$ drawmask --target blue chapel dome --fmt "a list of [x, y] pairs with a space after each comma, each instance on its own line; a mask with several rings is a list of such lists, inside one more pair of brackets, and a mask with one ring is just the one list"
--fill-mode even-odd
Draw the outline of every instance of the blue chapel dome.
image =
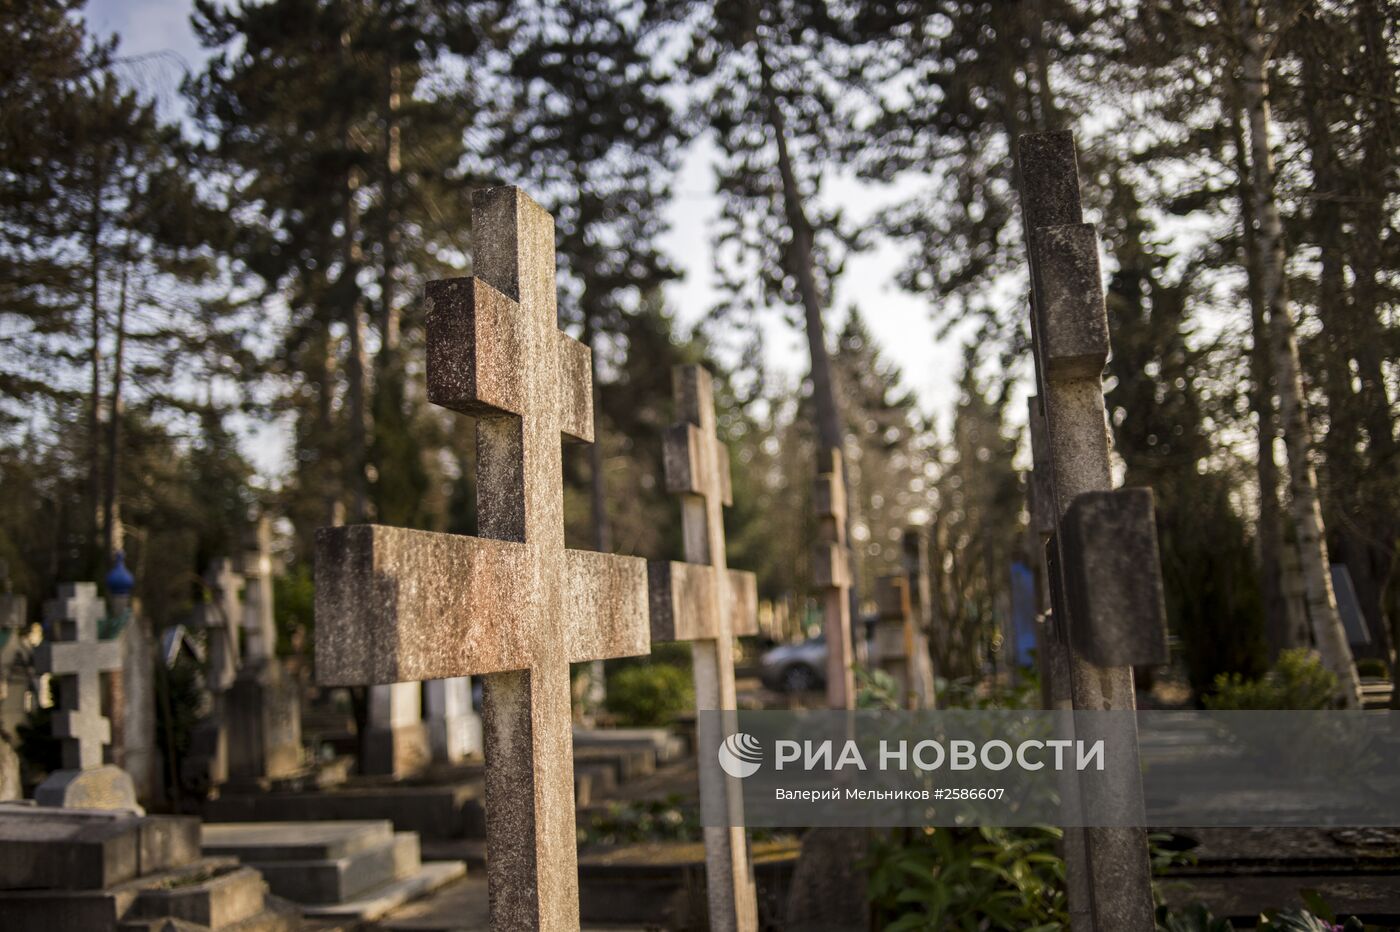
[[128, 595], [132, 592], [135, 582], [134, 577], [125, 565], [124, 551], [118, 551], [115, 556], [115, 561], [105, 580], [106, 588], [109, 595], [114, 596], [123, 596]]

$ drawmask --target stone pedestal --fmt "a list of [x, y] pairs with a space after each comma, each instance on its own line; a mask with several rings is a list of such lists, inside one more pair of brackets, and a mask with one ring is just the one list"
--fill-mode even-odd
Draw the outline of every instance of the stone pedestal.
[[405, 682], [370, 687], [369, 722], [362, 746], [361, 770], [367, 774], [405, 776], [425, 768], [431, 759], [428, 731], [422, 719], [421, 686], [419, 682]]
[[296, 775], [304, 769], [300, 716], [300, 691], [297, 683], [274, 662], [269, 662], [259, 670], [243, 669], [224, 698], [227, 751], [227, 777], [231, 784], [258, 786], [270, 781]]
[[435, 763], [454, 764], [482, 751], [482, 727], [480, 718], [472, 707], [471, 681], [468, 676], [447, 679], [426, 681], [423, 692], [424, 712], [432, 757]]
[[42, 806], [84, 809], [128, 810], [141, 815], [145, 810], [138, 804], [133, 780], [126, 771], [114, 765], [105, 765], [85, 770], [61, 770], [53, 773], [35, 789], [35, 800]]

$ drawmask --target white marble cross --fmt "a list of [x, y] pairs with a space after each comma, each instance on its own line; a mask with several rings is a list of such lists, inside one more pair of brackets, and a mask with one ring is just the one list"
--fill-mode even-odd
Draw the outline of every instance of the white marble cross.
[[646, 564], [639, 559], [564, 548], [561, 435], [591, 442], [593, 421], [589, 349], [559, 331], [557, 324], [553, 219], [517, 187], [477, 191], [473, 198], [474, 278], [432, 282], [427, 289], [427, 370], [429, 401], [477, 417], [477, 538], [368, 525], [321, 529], [316, 537], [316, 678], [325, 685], [356, 685], [483, 675], [488, 869], [492, 929], [578, 929], [579, 920], [569, 663], [648, 653]]
[[[691, 641], [697, 711], [737, 709], [733, 656], [735, 636], [757, 633], [756, 579], [753, 574], [727, 569], [723, 506], [733, 504], [728, 450], [717, 438], [711, 374], [700, 366], [690, 365], [673, 369], [673, 385], [680, 422], [666, 431], [664, 453], [667, 490], [681, 496], [685, 562], [654, 561], [648, 565], [653, 641]], [[742, 818], [742, 796], [738, 782], [726, 776], [711, 755], [701, 755], [699, 774], [702, 809], [713, 807], [729, 813], [728, 825], [704, 827], [710, 928], [714, 930], [757, 930], [758, 924], [755, 888]]]

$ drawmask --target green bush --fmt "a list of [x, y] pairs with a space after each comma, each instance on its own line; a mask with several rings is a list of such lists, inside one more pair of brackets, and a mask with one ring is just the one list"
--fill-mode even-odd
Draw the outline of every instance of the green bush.
[[1306, 648], [1295, 648], [1281, 653], [1274, 666], [1262, 678], [1248, 679], [1237, 673], [1217, 675], [1212, 693], [1203, 697], [1202, 701], [1207, 709], [1218, 711], [1251, 710], [1311, 710], [1326, 709], [1332, 706], [1336, 689], [1336, 677], [1324, 668], [1316, 653]]
[[663, 799], [608, 803], [603, 811], [594, 813], [578, 829], [579, 844], [613, 845], [657, 841], [695, 842], [701, 839], [698, 810], [692, 805], [687, 805], [680, 795], [671, 794]]
[[1390, 671], [1385, 661], [1375, 657], [1358, 659], [1356, 663], [1358, 675], [1362, 677], [1386, 679], [1390, 679]]
[[869, 865], [869, 897], [886, 932], [959, 929], [1044, 930], [1068, 928], [1063, 862], [1054, 851], [1061, 832], [1053, 828], [1004, 829], [984, 827], [980, 828], [929, 828], [895, 832], [873, 843]]
[[[1300, 895], [1307, 907], [1282, 910], [1269, 909], [1261, 913], [1256, 924], [1250, 926], [1258, 932], [1369, 932], [1373, 929], [1379, 932], [1379, 927], [1368, 926], [1354, 916], [1339, 921], [1316, 890], [1301, 890]], [[1214, 916], [1204, 904], [1195, 904], [1178, 910], [1170, 910], [1164, 905], [1157, 907], [1156, 924], [1158, 932], [1236, 932], [1236, 928], [1229, 919]]]
[[670, 723], [678, 713], [694, 708], [694, 692], [691, 674], [688, 669], [668, 664], [639, 664], [617, 670], [607, 680], [606, 709], [617, 718], [620, 725], [634, 727], [658, 726]]

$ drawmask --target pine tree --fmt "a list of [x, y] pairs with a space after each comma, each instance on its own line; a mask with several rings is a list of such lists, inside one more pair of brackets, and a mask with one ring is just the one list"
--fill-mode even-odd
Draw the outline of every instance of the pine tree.
[[595, 442], [587, 450], [592, 548], [611, 551], [615, 542], [608, 511], [608, 454], [615, 441], [603, 435], [602, 392], [614, 369], [634, 364], [626, 340], [645, 301], [676, 274], [658, 248], [658, 238], [663, 231], [662, 209], [675, 160], [676, 129], [674, 114], [663, 96], [653, 48], [607, 0], [569, 0], [563, 3], [516, 2], [504, 24], [510, 65], [504, 77], [513, 99], [497, 116], [490, 165], [502, 179], [522, 185], [555, 216], [563, 323], [577, 325], [581, 340], [592, 349], [595, 392]]
[[411, 413], [421, 408], [402, 358], [416, 335], [413, 297], [424, 279], [436, 277], [459, 263], [466, 250], [468, 176], [462, 171], [465, 133], [475, 117], [478, 85], [444, 80], [445, 56], [459, 56], [469, 80], [489, 21], [478, 4], [457, 4], [450, 8], [357, 0], [288, 0], [229, 8], [199, 0], [193, 23], [202, 43], [214, 53], [204, 73], [187, 84], [192, 109], [228, 182], [230, 209], [240, 221], [238, 255], [266, 284], [266, 297], [289, 308], [281, 366], [291, 388], [286, 400], [296, 417], [297, 472], [292, 512], [307, 542], [311, 526], [339, 520], [342, 507], [354, 521], [378, 512], [408, 524], [428, 521], [416, 508], [428, 481], [421, 473], [428, 456], [408, 439], [422, 423]]

